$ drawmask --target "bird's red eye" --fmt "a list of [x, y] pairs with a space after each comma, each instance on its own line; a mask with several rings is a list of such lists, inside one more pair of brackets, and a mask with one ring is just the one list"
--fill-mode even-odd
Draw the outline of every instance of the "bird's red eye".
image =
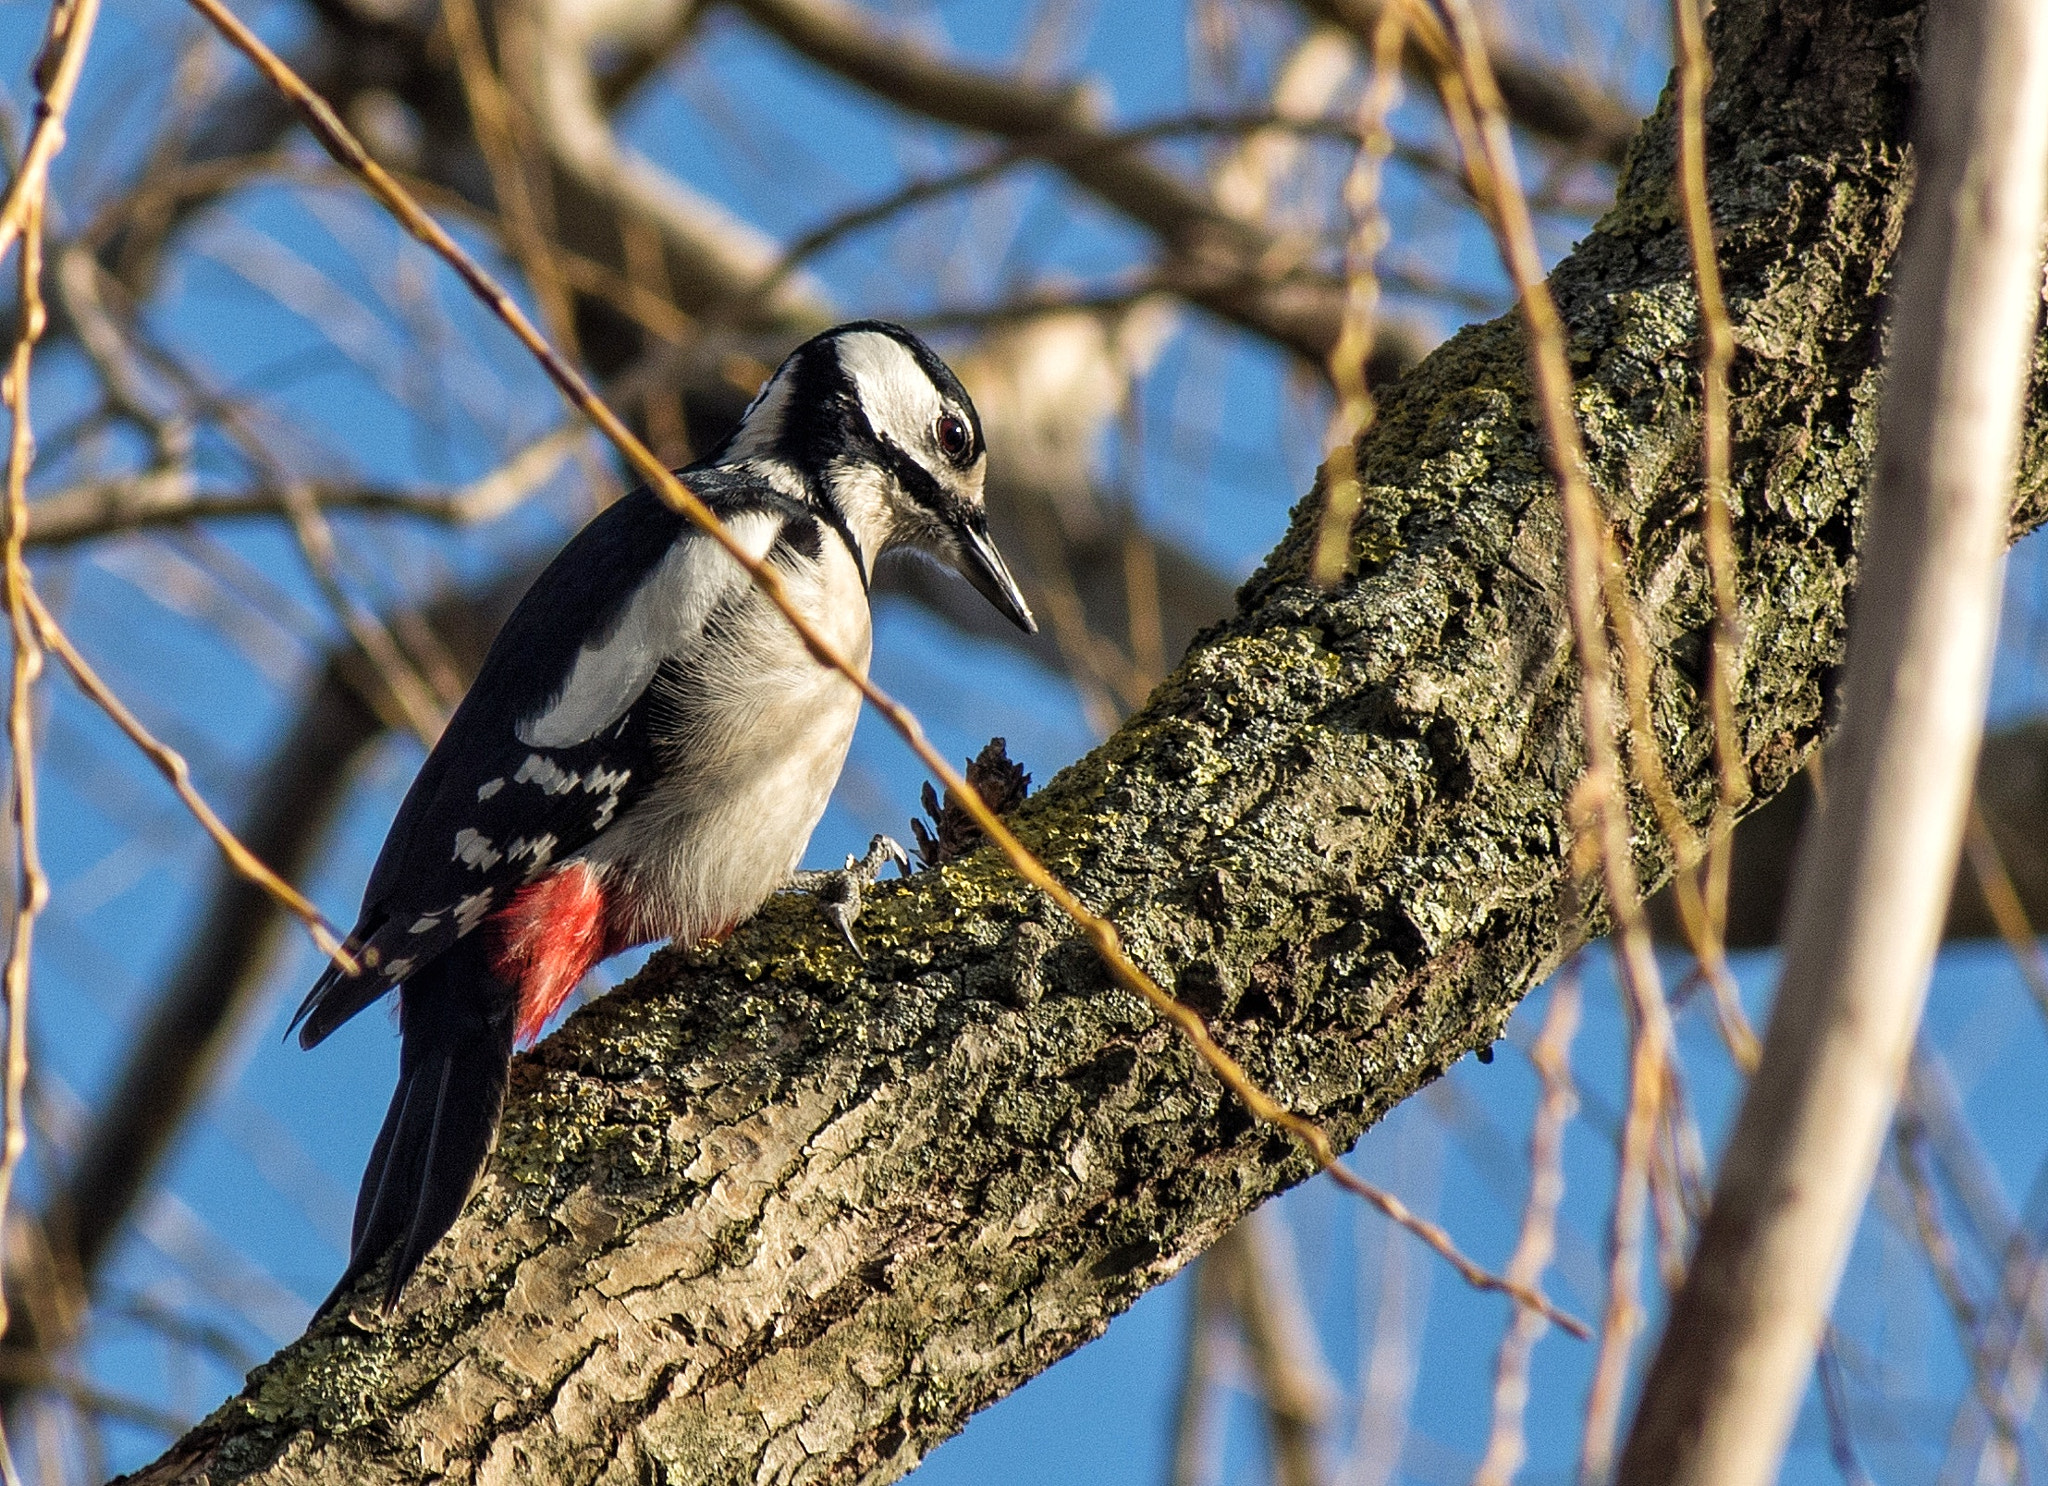
[[969, 429], [962, 419], [952, 414], [945, 414], [938, 419], [934, 427], [934, 435], [939, 448], [948, 458], [957, 462], [965, 459], [970, 452], [972, 440]]

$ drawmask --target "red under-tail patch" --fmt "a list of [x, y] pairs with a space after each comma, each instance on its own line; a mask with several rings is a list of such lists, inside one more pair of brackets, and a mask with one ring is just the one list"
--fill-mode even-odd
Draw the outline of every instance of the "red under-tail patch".
[[518, 986], [520, 994], [516, 1036], [521, 1046], [531, 1043], [588, 970], [608, 953], [607, 899], [600, 875], [584, 862], [573, 862], [518, 891], [504, 909], [492, 915], [487, 926], [494, 938], [490, 951], [492, 970], [503, 980]]

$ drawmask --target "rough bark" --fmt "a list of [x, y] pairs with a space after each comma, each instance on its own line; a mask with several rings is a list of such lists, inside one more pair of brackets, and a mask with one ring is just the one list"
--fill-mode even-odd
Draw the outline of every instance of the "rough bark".
[[[364, 1308], [327, 1316], [138, 1480], [889, 1481], [984, 1405], [1081, 1344], [1268, 1194], [1308, 1174], [1299, 1153], [1234, 1107], [1170, 1032], [1120, 993], [1056, 916], [984, 852], [873, 895], [856, 963], [803, 900], [779, 900], [715, 954], [673, 949], [520, 1062], [498, 1154], [472, 1206], [391, 1317]], [[1275, 1093], [1349, 1141], [1396, 1102], [1496, 1036], [1519, 998], [1602, 922], [1565, 919], [1565, 803], [1579, 771], [1574, 672], [1558, 596], [1559, 529], [1512, 322], [1468, 329], [1387, 394], [1379, 427], [1363, 445], [1357, 578], [1330, 595], [1303, 582], [1317, 497], [1219, 625], [1123, 729], [1025, 805], [1017, 827]], [[1784, 786], [1819, 739], [1841, 641], [1875, 406], [1882, 287], [1896, 244], [1916, 8], [1878, 0], [1723, 0], [1714, 30], [1722, 83], [1709, 106], [1715, 201], [1739, 341], [1736, 449], [1745, 644], [1739, 673], [1743, 745], [1763, 797]], [[1660, 665], [1655, 720], [1687, 807], [1704, 814], [1714, 787], [1699, 685], [1708, 613], [1697, 550], [1695, 302], [1671, 196], [1669, 118], [1660, 111], [1635, 149], [1618, 206], [1557, 272], [1597, 484], [1613, 504]], [[2015, 531], [2041, 519], [2044, 426], [2030, 421]], [[1654, 882], [1664, 867], [1647, 835], [1639, 868]]]

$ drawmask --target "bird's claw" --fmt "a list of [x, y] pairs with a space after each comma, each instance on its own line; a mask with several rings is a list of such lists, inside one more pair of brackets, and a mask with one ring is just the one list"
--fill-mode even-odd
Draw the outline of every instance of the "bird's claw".
[[862, 911], [864, 892], [876, 882], [885, 866], [893, 860], [903, 875], [909, 872], [909, 858], [903, 847], [887, 835], [876, 834], [863, 858], [849, 855], [843, 869], [798, 872], [793, 878], [793, 886], [817, 896], [826, 920], [836, 928], [857, 958], [866, 959], [852, 928]]

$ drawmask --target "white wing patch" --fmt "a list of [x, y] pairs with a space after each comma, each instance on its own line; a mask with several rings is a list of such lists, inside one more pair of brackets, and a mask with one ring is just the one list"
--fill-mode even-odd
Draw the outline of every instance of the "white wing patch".
[[852, 379], [873, 431], [906, 451], [927, 449], [931, 443], [933, 426], [943, 410], [940, 392], [912, 354], [900, 341], [879, 331], [858, 331], [839, 337], [835, 342], [841, 369]]
[[[742, 569], [708, 537], [693, 532], [680, 539], [634, 591], [610, 633], [581, 647], [558, 691], [543, 710], [514, 728], [519, 741], [531, 747], [570, 747], [588, 740], [619, 719], [644, 691], [664, 659], [688, 653], [717, 602], [747, 577]], [[766, 554], [781, 526], [781, 517], [771, 512], [749, 512], [727, 523], [745, 550], [758, 560]], [[524, 769], [515, 783], [528, 781]]]
[[461, 899], [454, 905], [453, 912], [458, 928], [458, 937], [465, 936], [474, 930], [491, 908], [494, 895], [489, 888]]
[[458, 832], [455, 838], [453, 859], [462, 861], [473, 869], [488, 870], [496, 865], [503, 855], [491, 840], [473, 828], [464, 828]]

